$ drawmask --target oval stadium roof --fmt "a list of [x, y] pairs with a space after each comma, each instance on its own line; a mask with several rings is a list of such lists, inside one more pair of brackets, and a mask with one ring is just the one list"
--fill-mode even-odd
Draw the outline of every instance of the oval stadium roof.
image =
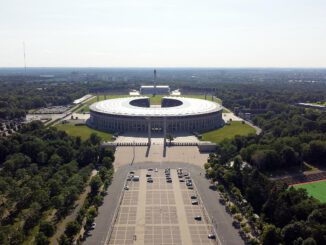
[[98, 102], [95, 103], [90, 106], [90, 110], [93, 111], [106, 114], [129, 116], [159, 117], [166, 117], [183, 116], [198, 115], [210, 113], [222, 110], [222, 107], [218, 103], [206, 100], [200, 99], [180, 97], [162, 97], [165, 98], [175, 99], [182, 102], [182, 105], [171, 107], [144, 107], [134, 106], [130, 104], [131, 101], [137, 99], [144, 99], [149, 97], [127, 97], [123, 98], [111, 99]]

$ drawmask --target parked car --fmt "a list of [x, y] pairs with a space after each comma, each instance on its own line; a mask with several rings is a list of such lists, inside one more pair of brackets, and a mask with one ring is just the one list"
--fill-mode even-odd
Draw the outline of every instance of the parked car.
[[147, 177], [151, 177], [151, 174], [147, 173], [146, 176]]
[[89, 228], [94, 229], [95, 229], [96, 225], [96, 223], [92, 223], [91, 227]]
[[139, 181], [139, 176], [134, 175], [136, 176], [133, 177], [133, 181]]
[[194, 219], [198, 221], [201, 221], [202, 219], [202, 217], [200, 216], [195, 216]]
[[129, 188], [130, 187], [126, 186], [125, 185], [124, 190], [129, 190]]
[[240, 227], [240, 222], [236, 220], [235, 219], [232, 223], [233, 226], [237, 229], [241, 228]]
[[147, 180], [148, 183], [153, 183], [153, 180], [150, 176]]
[[172, 179], [171, 178], [167, 178], [166, 181], [168, 183], [172, 183]]
[[216, 239], [216, 235], [214, 234], [208, 234], [208, 238], [211, 239]]
[[193, 200], [191, 201], [192, 205], [198, 205], [198, 200], [196, 199], [197, 200]]
[[197, 196], [196, 195], [192, 195], [191, 198], [192, 199], [197, 199]]
[[225, 205], [225, 199], [223, 198], [219, 198], [219, 202], [223, 205]]
[[185, 180], [183, 179], [179, 179], [179, 182], [185, 182]]

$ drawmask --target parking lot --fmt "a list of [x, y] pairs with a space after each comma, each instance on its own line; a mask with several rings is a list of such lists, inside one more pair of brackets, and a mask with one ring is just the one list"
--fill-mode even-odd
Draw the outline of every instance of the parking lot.
[[140, 169], [128, 174], [135, 177], [129, 179], [126, 184], [121, 203], [117, 211], [116, 217], [113, 229], [110, 237], [109, 244], [160, 244], [165, 245], [182, 244], [186, 245], [191, 244], [197, 245], [206, 244], [217, 244], [216, 239], [212, 239], [208, 238], [208, 234], [215, 235], [203, 205], [189, 174], [187, 176], [187, 170], [181, 170], [173, 169], [169, 170], [161, 169]]

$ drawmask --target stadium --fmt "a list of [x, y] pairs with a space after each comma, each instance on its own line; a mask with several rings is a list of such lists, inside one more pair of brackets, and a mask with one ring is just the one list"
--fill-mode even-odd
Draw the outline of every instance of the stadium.
[[126, 98], [121, 98], [106, 100], [94, 103], [90, 107], [90, 119], [87, 121], [89, 126], [103, 131], [112, 132], [158, 132], [162, 131], [169, 132], [203, 132], [215, 129], [224, 125], [222, 118], [222, 107], [217, 103], [211, 101], [199, 99], [179, 97], [163, 97], [161, 101], [161, 105], [155, 106], [150, 106], [150, 101], [148, 97], [128, 97]]

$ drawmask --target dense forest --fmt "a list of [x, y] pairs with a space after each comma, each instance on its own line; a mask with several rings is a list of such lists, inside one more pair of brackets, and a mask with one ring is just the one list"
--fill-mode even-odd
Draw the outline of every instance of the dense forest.
[[[33, 241], [37, 244], [48, 244], [48, 237], [52, 236], [55, 231], [55, 224], [68, 214], [79, 194], [83, 191], [93, 169], [96, 164], [106, 163], [101, 176], [105, 176], [105, 168], [112, 168], [113, 152], [100, 150], [99, 145], [101, 139], [94, 134], [87, 141], [81, 141], [80, 137], [75, 138], [53, 128], [45, 128], [38, 121], [24, 126], [19, 132], [9, 137], [0, 139], [0, 244], [21, 244], [25, 241]], [[61, 244], [70, 244], [69, 240]]]
[[271, 86], [255, 85], [242, 85], [232, 86], [228, 85], [217, 92], [217, 96], [221, 97], [225, 106], [230, 108], [253, 109], [262, 109], [253, 118], [253, 122], [263, 129], [262, 134], [243, 137], [238, 136], [231, 140], [226, 140], [219, 144], [217, 152], [211, 155], [207, 166], [208, 176], [222, 184], [219, 188], [223, 191], [224, 187], [239, 203], [244, 197], [249, 203], [249, 207], [246, 211], [249, 220], [253, 219], [253, 213], [258, 213], [264, 223], [257, 224], [261, 231], [260, 238], [264, 244], [326, 244], [326, 204], [308, 196], [304, 189], [296, 190], [285, 185], [280, 186], [268, 179], [266, 175], [280, 170], [297, 169], [304, 170], [305, 163], [322, 168], [326, 167], [326, 111], [296, 107], [295, 103], [305, 101], [325, 101], [326, 91], [325, 85], [301, 84], [293, 87], [288, 84], [271, 87]]
[[5, 119], [11, 119], [24, 117], [29, 110], [49, 106], [64, 105], [71, 104], [76, 99], [81, 97], [86, 94], [87, 94], [88, 90], [84, 84], [80, 83], [57, 83], [35, 82], [12, 82], [0, 81], [0, 118]]
[[326, 101], [326, 85], [301, 84], [294, 86], [288, 84], [269, 86], [271, 85], [259, 85], [237, 85], [230, 89], [229, 86], [220, 90], [217, 95], [223, 99], [223, 103], [226, 107], [231, 109], [238, 108], [241, 110], [251, 109], [255, 113], [257, 108], [261, 112], [254, 114], [253, 122], [263, 129], [263, 133], [257, 137], [245, 139], [241, 141], [237, 139], [236, 147], [228, 151], [235, 152], [239, 151], [243, 159], [262, 170], [270, 170], [300, 165], [305, 161], [309, 163], [324, 166], [326, 163], [326, 110], [305, 109], [297, 106], [296, 103], [304, 101]]

